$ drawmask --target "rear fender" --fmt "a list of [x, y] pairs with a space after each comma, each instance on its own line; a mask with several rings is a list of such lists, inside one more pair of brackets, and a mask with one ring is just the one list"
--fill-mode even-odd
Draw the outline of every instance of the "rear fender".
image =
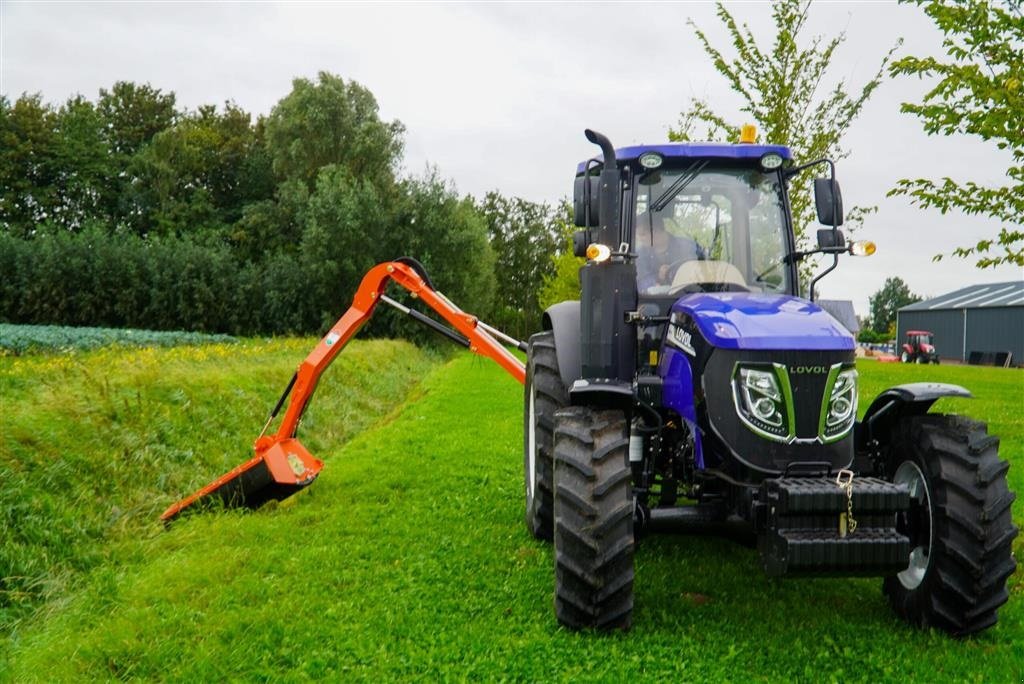
[[580, 303], [577, 299], [556, 304], [544, 311], [542, 319], [542, 328], [553, 332], [560, 375], [564, 386], [570, 388], [577, 379], [582, 378], [581, 351], [581, 332]]
[[944, 397], [974, 398], [967, 389], [957, 385], [941, 383], [911, 383], [893, 387], [881, 393], [870, 405], [861, 421], [855, 425], [855, 445], [858, 452], [865, 450], [875, 450], [877, 446], [886, 441], [897, 423], [906, 417], [926, 414], [937, 399]]

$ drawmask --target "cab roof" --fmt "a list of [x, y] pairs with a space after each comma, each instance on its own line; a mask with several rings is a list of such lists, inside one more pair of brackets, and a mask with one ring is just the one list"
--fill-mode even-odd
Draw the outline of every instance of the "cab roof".
[[[785, 160], [793, 159], [789, 147], [777, 145], [763, 145], [738, 143], [734, 144], [705, 142], [688, 142], [684, 143], [669, 143], [654, 145], [639, 145], [620, 148], [616, 149], [616, 158], [620, 165], [634, 161], [645, 152], [657, 152], [668, 160], [679, 159], [757, 159], [770, 152], [778, 154]], [[577, 164], [577, 174], [583, 174], [587, 161]], [[602, 155], [597, 155], [598, 160], [604, 159]]]

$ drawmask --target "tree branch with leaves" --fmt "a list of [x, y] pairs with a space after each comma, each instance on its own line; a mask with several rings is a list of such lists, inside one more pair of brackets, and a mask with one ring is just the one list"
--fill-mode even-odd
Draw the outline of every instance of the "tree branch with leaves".
[[1012, 161], [1006, 172], [1007, 184], [995, 186], [968, 180], [960, 182], [946, 176], [938, 181], [922, 178], [901, 180], [888, 194], [909, 196], [913, 204], [925, 209], [934, 208], [944, 214], [952, 210], [990, 217], [1000, 224], [998, 235], [953, 250], [953, 256], [976, 257], [978, 268], [994, 267], [1004, 263], [1024, 266], [1024, 82], [1024, 17], [1019, 0], [1002, 3], [979, 0], [913, 0], [931, 18], [944, 36], [943, 47], [949, 60], [944, 61], [931, 57], [905, 57], [894, 62], [889, 70], [892, 75], [908, 75], [938, 80], [919, 103], [903, 103], [901, 111], [918, 116], [929, 135], [974, 135], [1010, 153]]
[[[670, 139], [676, 141], [734, 138], [742, 123], [753, 119], [769, 143], [789, 146], [797, 160], [810, 161], [825, 157], [840, 160], [850, 155], [841, 145], [842, 137], [859, 115], [867, 101], [882, 81], [885, 70], [899, 42], [883, 58], [876, 74], [859, 88], [850, 88], [842, 79], [827, 87], [828, 72], [837, 50], [846, 40], [844, 31], [831, 38], [816, 35], [805, 42], [801, 37], [811, 5], [810, 0], [782, 0], [772, 5], [774, 43], [769, 50], [763, 49], [748, 26], [739, 24], [721, 3], [717, 3], [717, 15], [730, 36], [735, 55], [730, 57], [717, 48], [706, 32], [689, 20], [704, 50], [710, 56], [717, 71], [725, 77], [731, 89], [746, 101], [737, 111], [719, 112], [705, 100], [698, 100], [682, 114], [677, 127], [669, 130]], [[810, 193], [810, 174], [793, 177], [791, 184], [791, 205], [799, 250], [809, 246], [805, 228], [815, 223], [815, 212]], [[847, 211], [846, 225], [856, 228], [875, 207], [855, 207]]]

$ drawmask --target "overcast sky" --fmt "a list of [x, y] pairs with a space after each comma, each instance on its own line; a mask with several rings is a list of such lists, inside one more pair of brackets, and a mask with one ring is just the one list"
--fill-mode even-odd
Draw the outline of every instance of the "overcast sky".
[[[729, 50], [711, 3], [458, 3], [54, 2], [0, 0], [0, 92], [11, 98], [32, 91], [57, 104], [76, 93], [92, 98], [118, 80], [142, 81], [175, 94], [180, 107], [232, 100], [253, 114], [267, 113], [290, 90], [291, 80], [326, 70], [367, 86], [378, 99], [382, 118], [402, 120], [406, 127], [405, 171], [420, 174], [431, 163], [462, 192], [480, 196], [491, 189], [534, 201], [555, 202], [571, 193], [575, 163], [595, 153], [581, 133], [587, 126], [608, 134], [616, 146], [666, 141], [667, 130], [695, 97], [706, 97], [718, 110], [738, 113], [739, 102], [706, 58], [686, 21], [690, 17]], [[874, 258], [848, 258], [820, 285], [825, 297], [852, 299], [859, 314], [868, 314], [868, 298], [891, 275], [901, 275], [915, 293], [934, 296], [974, 283], [1020, 280], [1024, 275], [1017, 267], [980, 271], [969, 261], [949, 258], [936, 265], [931, 256], [994, 235], [999, 227], [986, 219], [914, 209], [906, 199], [884, 197], [898, 178], [928, 176], [1001, 183], [1009, 157], [976, 138], [928, 138], [915, 118], [898, 113], [900, 102], [920, 97], [927, 84], [905, 78], [881, 86], [843, 142], [852, 153], [837, 169], [846, 205], [878, 205], [860, 235], [879, 244]], [[805, 34], [846, 32], [848, 40], [834, 60], [831, 78], [859, 87], [875, 72], [883, 55], [902, 36], [906, 42], [898, 54], [940, 54], [941, 37], [919, 9], [885, 2], [815, 2]], [[763, 46], [771, 42], [773, 27], [767, 2], [727, 3], [734, 16], [748, 23]]]

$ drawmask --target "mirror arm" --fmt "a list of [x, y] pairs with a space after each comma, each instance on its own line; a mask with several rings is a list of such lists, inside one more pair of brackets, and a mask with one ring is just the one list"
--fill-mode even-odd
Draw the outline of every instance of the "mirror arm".
[[850, 253], [853, 244], [851, 243], [843, 247], [835, 247], [819, 248], [802, 252], [798, 251], [789, 254], [783, 258], [784, 263], [790, 264], [799, 262], [808, 256], [816, 254], [831, 254], [838, 255], [844, 253]]
[[827, 250], [833, 254], [833, 262], [831, 266], [811, 280], [809, 288], [809, 300], [814, 303], [815, 299], [815, 284], [838, 267], [839, 257], [840, 250]]
[[784, 170], [783, 174], [786, 179], [788, 179], [798, 174], [807, 169], [820, 164], [827, 163], [831, 169], [831, 177], [833, 181], [835, 179], [834, 162], [828, 158], [822, 158], [801, 165]]

